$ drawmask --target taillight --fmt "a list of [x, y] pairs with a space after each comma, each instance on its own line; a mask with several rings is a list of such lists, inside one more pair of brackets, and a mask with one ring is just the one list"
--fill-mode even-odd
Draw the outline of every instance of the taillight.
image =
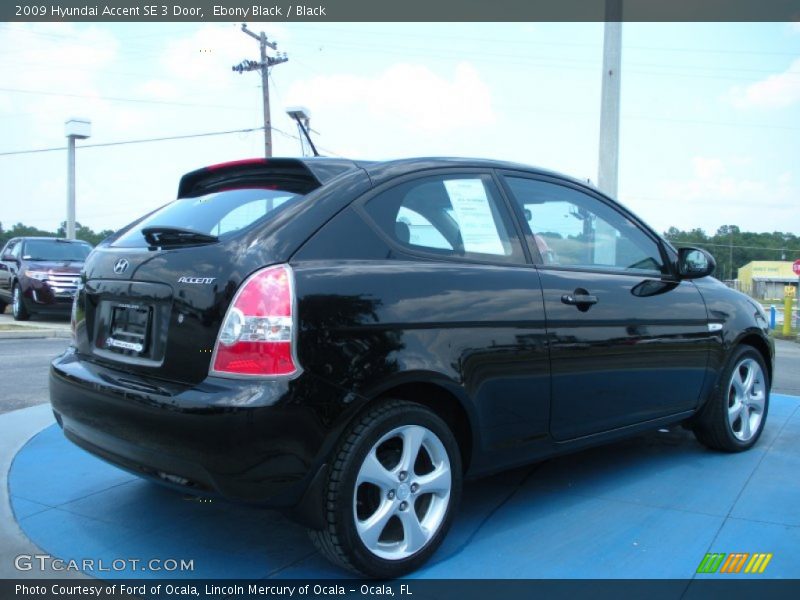
[[298, 369], [293, 354], [293, 280], [291, 268], [287, 265], [279, 265], [265, 268], [251, 275], [241, 286], [228, 309], [217, 339], [212, 359], [211, 374], [227, 376], [260, 376], [293, 375]]

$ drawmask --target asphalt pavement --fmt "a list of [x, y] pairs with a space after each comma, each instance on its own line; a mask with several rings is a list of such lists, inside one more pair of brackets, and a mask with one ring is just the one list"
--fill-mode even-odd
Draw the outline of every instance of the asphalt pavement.
[[774, 392], [800, 396], [800, 343], [782, 340], [776, 340], [776, 364], [774, 380], [772, 388]]
[[45, 339], [0, 339], [0, 414], [43, 403], [48, 402], [48, 369], [52, 359], [63, 352], [69, 344], [69, 339], [49, 338]]

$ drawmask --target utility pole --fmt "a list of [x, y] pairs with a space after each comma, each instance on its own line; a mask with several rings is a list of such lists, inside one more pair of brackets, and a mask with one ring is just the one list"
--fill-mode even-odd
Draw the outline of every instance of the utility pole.
[[733, 226], [729, 226], [729, 280], [734, 280], [733, 273]]
[[[231, 69], [241, 74], [245, 71], [261, 70], [263, 101], [265, 147], [265, 157], [270, 158], [272, 154], [272, 143], [269, 89], [269, 68], [275, 65], [289, 61], [285, 53], [277, 53], [277, 43], [269, 42], [266, 35], [263, 31], [258, 35], [247, 28], [246, 24], [242, 24], [241, 28], [244, 33], [257, 40], [260, 46], [260, 62], [249, 60], [245, 60]], [[267, 56], [267, 47], [276, 51], [276, 56], [272, 57]]]
[[603, 60], [603, 67], [599, 151], [598, 188], [611, 197], [616, 197], [618, 184], [619, 135], [620, 123], [620, 93], [622, 22], [622, 0], [606, 0]]

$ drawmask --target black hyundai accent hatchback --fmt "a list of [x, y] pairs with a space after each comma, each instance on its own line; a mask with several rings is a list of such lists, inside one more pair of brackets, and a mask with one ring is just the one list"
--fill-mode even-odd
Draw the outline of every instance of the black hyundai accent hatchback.
[[87, 259], [73, 310], [73, 345], [51, 365], [50, 390], [56, 418], [70, 440], [117, 466], [182, 490], [280, 508], [308, 527], [318, 548], [335, 563], [369, 576], [394, 577], [418, 567], [438, 548], [454, 517], [465, 477], [475, 477], [678, 422], [693, 429], [702, 444], [725, 451], [746, 450], [758, 441], [767, 416], [774, 352], [761, 306], [710, 277], [714, 259], [698, 248], [677, 250], [629, 212], [591, 187], [560, 175], [515, 164], [465, 159], [417, 159], [372, 164], [330, 159], [254, 159], [215, 165], [183, 176], [176, 200], [135, 222], [100, 244]]

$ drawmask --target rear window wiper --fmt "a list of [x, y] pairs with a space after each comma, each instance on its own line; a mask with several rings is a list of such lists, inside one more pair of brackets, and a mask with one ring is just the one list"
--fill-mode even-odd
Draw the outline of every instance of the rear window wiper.
[[176, 246], [182, 245], [205, 244], [215, 243], [219, 241], [218, 237], [216, 236], [193, 230], [175, 227], [163, 226], [154, 226], [141, 229], [141, 233], [149, 245], [153, 247]]

